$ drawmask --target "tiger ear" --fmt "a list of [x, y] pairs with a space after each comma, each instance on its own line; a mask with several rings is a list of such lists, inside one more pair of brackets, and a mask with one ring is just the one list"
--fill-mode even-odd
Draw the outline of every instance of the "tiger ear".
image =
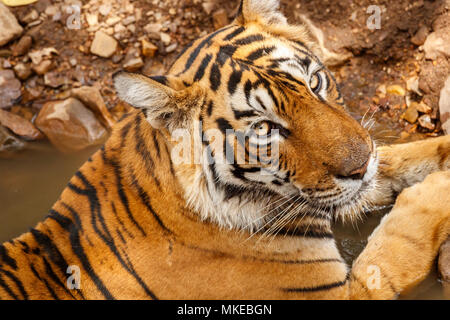
[[165, 127], [171, 132], [178, 128], [187, 128], [191, 125], [193, 117], [196, 111], [199, 110], [204, 100], [203, 90], [199, 86], [195, 85], [182, 90], [175, 90], [165, 84], [169, 81], [166, 77], [154, 77], [150, 78], [143, 75], [124, 72], [114, 74], [113, 79], [116, 90], [120, 99], [134, 107], [143, 110], [150, 124], [155, 128], [160, 129]]
[[267, 24], [286, 25], [287, 21], [286, 17], [280, 12], [280, 0], [241, 0], [241, 1], [237, 16], [235, 20], [236, 23], [243, 25], [247, 24], [251, 22], [259, 22], [263, 24]]

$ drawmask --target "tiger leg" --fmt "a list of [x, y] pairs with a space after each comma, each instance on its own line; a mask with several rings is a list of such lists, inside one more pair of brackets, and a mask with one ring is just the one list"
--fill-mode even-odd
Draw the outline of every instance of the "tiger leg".
[[403, 191], [398, 198], [392, 211], [382, 219], [380, 224], [369, 239], [368, 245], [357, 259], [353, 265], [350, 280], [350, 297], [354, 299], [392, 299], [414, 287], [425, 278], [431, 269], [441, 244], [446, 240], [450, 233], [450, 171], [432, 173], [421, 183], [415, 185]]
[[377, 189], [368, 196], [369, 202], [375, 206], [379, 206], [392, 205], [395, 201], [397, 195], [404, 189], [424, 180], [431, 173], [450, 169], [450, 135], [408, 143], [379, 147], [377, 150], [379, 157], [379, 167], [377, 175], [377, 181], [378, 185]]

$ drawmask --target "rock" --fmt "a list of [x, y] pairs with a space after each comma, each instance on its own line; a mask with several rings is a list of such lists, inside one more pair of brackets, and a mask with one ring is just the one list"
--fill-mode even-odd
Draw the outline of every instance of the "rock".
[[31, 23], [35, 21], [39, 18], [39, 13], [34, 9], [32, 9], [32, 10], [25, 14], [24, 16], [20, 17], [19, 16], [19, 20], [24, 24], [28, 24]]
[[165, 48], [166, 53], [170, 53], [175, 51], [177, 49], [178, 45], [177, 43], [174, 43]]
[[152, 43], [144, 39], [141, 41], [142, 47], [142, 54], [146, 57], [148, 57], [153, 58], [158, 50], [158, 47], [156, 46]]
[[207, 15], [210, 15], [212, 11], [213, 11], [215, 7], [215, 3], [213, 2], [211, 2], [207, 1], [209, 2], [204, 2], [202, 5], [203, 9]]
[[399, 85], [391, 85], [386, 88], [387, 93], [400, 96], [405, 96], [406, 94], [406, 92], [404, 88]]
[[0, 152], [10, 152], [22, 150], [25, 146], [25, 143], [20, 140], [14, 136], [5, 128], [1, 126], [0, 127]]
[[423, 46], [425, 53], [425, 59], [436, 60], [440, 56], [446, 57], [450, 57], [450, 26], [449, 29], [444, 29], [447, 31], [442, 30], [439, 32], [434, 32], [429, 34]]
[[54, 67], [54, 64], [49, 60], [45, 60], [40, 63], [36, 65], [34, 64], [32, 65], [32, 69], [36, 74], [40, 75], [44, 75]]
[[36, 140], [44, 138], [43, 134], [34, 126], [31, 122], [24, 118], [14, 114], [0, 109], [0, 125], [4, 126], [11, 130], [15, 134], [24, 138], [27, 140]]
[[440, 92], [439, 103], [440, 120], [442, 124], [443, 129], [446, 134], [450, 134], [450, 75], [445, 82], [444, 86]]
[[421, 116], [420, 116], [418, 120], [420, 126], [427, 129], [431, 131], [434, 131], [435, 127], [435, 125], [432, 121], [430, 115], [426, 114]]
[[99, 8], [99, 13], [104, 16], [107, 16], [110, 12], [112, 8], [110, 4], [102, 4]]
[[53, 56], [58, 54], [58, 52], [55, 48], [51, 47], [47, 47], [42, 49], [33, 51], [27, 54], [35, 65], [39, 64], [44, 60], [46, 59], [51, 60]]
[[126, 59], [123, 65], [124, 69], [127, 71], [131, 72], [135, 72], [145, 65], [141, 57], [137, 57], [139, 58]]
[[413, 106], [415, 105], [411, 105], [405, 112], [403, 115], [403, 118], [412, 124], [416, 122], [419, 116], [417, 109]]
[[229, 23], [227, 10], [223, 9], [218, 9], [220, 10], [215, 11], [212, 16], [213, 20], [213, 24], [215, 29], [219, 29], [225, 26]]
[[25, 34], [18, 42], [18, 43], [13, 46], [12, 51], [13, 56], [20, 56], [25, 54], [28, 52], [32, 45], [32, 39], [30, 36], [26, 35]]
[[81, 150], [93, 145], [102, 143], [107, 133], [105, 129], [96, 118], [92, 111], [88, 110], [79, 100], [72, 98], [64, 100], [47, 102], [42, 108], [35, 122], [36, 126], [46, 135], [55, 147], [64, 152], [73, 152]]
[[438, 270], [444, 289], [444, 294], [447, 299], [450, 299], [450, 237], [449, 237], [440, 248], [438, 264]]
[[164, 32], [160, 32], [160, 38], [164, 45], [166, 46], [170, 45], [171, 40], [171, 36], [168, 34]]
[[71, 91], [71, 96], [79, 100], [92, 111], [96, 114], [101, 121], [107, 128], [111, 128], [115, 122], [108, 110], [108, 109], [100, 92], [97, 88], [93, 87], [84, 86]]
[[421, 26], [416, 33], [411, 39], [411, 41], [414, 45], [419, 46], [423, 45], [424, 44], [429, 33], [429, 31], [427, 27], [425, 26]]
[[70, 83], [70, 81], [65, 74], [61, 73], [57, 71], [52, 71], [54, 72], [49, 72], [44, 75], [44, 82], [46, 86], [53, 88], [57, 88]]
[[136, 22], [136, 18], [133, 14], [132, 16], [129, 16], [122, 20], [122, 24], [125, 26], [127, 26], [131, 24]]
[[406, 86], [407, 90], [415, 93], [418, 95], [422, 96], [424, 94], [420, 91], [419, 86], [419, 77], [415, 76], [408, 78], [406, 82]]
[[32, 72], [30, 65], [20, 62], [14, 66], [14, 70], [16, 74], [17, 77], [22, 80], [25, 80], [29, 78]]
[[14, 72], [11, 70], [0, 70], [0, 109], [9, 107], [13, 105], [14, 101], [18, 99], [21, 95], [21, 83], [15, 76]]
[[158, 23], [150, 23], [152, 24], [147, 24], [144, 28], [144, 30], [150, 39], [155, 40], [159, 40], [161, 39], [160, 34], [160, 32], [162, 28], [162, 24]]
[[118, 44], [116, 40], [112, 37], [108, 35], [101, 31], [97, 31], [95, 34], [94, 39], [90, 48], [91, 53], [92, 53], [99, 56], [104, 58], [108, 58], [110, 57], [116, 52]]
[[0, 47], [21, 35], [23, 31], [23, 29], [19, 24], [15, 16], [10, 12], [9, 8], [5, 6], [1, 1], [0, 4]]
[[432, 112], [433, 109], [429, 106], [423, 102], [418, 103], [416, 102], [412, 102], [411, 105], [413, 105], [416, 109], [419, 112], [428, 114]]
[[88, 13], [90, 14], [86, 14], [86, 20], [89, 26], [92, 27], [97, 26], [98, 24], [98, 14], [96, 13]]

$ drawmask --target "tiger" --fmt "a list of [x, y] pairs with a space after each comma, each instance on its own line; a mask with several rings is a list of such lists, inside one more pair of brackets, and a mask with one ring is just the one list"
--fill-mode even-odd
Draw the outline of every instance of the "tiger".
[[[181, 53], [165, 76], [147, 76], [120, 71], [112, 76], [118, 97], [135, 108], [116, 124], [109, 139], [73, 176], [46, 218], [28, 232], [0, 246], [0, 299], [394, 299], [411, 289], [427, 276], [440, 247], [450, 232], [450, 171], [450, 138], [445, 136], [409, 143], [377, 147], [366, 128], [350, 116], [333, 75], [322, 63], [305, 27], [288, 24], [277, 0], [242, 0], [236, 19], [231, 24], [195, 41]], [[355, 220], [372, 208], [394, 205], [370, 237], [367, 245], [350, 268], [343, 260], [336, 245], [331, 226], [336, 219]], [[179, 148], [183, 136], [193, 148]], [[373, 268], [378, 271], [378, 281], [373, 281]]]

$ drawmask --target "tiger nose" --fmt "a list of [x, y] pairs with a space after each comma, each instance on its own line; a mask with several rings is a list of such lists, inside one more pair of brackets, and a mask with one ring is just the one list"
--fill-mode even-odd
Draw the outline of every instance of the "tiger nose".
[[370, 157], [369, 157], [364, 164], [364, 165], [349, 172], [344, 171], [340, 175], [339, 172], [336, 176], [337, 178], [342, 179], [348, 179], [359, 180], [363, 179], [363, 178], [366, 173], [368, 168]]
[[332, 168], [332, 172], [337, 178], [342, 179], [349, 179], [358, 180], [362, 179], [367, 172], [371, 156], [371, 152], [370, 147], [365, 143], [358, 145], [357, 149], [351, 151], [351, 155], [346, 157], [342, 159], [338, 166]]

